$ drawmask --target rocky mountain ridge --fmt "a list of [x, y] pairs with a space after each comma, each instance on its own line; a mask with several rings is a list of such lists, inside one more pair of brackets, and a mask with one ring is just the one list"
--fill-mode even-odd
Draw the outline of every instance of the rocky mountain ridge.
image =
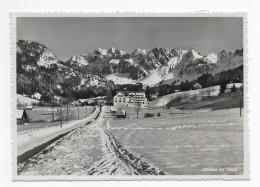
[[72, 56], [68, 61], [64, 62], [58, 59], [58, 57], [45, 46], [36, 42], [31, 41], [19, 40], [17, 43], [17, 71], [18, 85], [21, 93], [25, 91], [20, 85], [24, 85], [25, 79], [29, 79], [30, 85], [25, 86], [32, 93], [38, 92], [42, 94], [47, 91], [48, 93], [61, 95], [70, 87], [73, 91], [95, 86], [97, 91], [100, 88], [107, 88], [116, 84], [141, 83], [145, 85], [155, 85], [162, 82], [169, 84], [175, 81], [179, 82], [194, 79], [205, 73], [210, 73], [214, 74], [224, 70], [235, 68], [243, 64], [243, 49], [230, 52], [223, 50], [218, 53], [211, 53], [206, 55], [202, 55], [193, 49], [185, 50], [180, 49], [156, 47], [151, 50], [137, 49], [130, 53], [112, 47], [108, 49], [98, 49], [90, 53]]

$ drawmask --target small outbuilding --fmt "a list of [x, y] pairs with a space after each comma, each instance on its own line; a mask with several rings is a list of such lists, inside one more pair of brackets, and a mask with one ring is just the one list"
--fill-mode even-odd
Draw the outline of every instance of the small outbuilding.
[[152, 100], [156, 100], [158, 97], [158, 93], [154, 94], [152, 94], [151, 97]]
[[26, 106], [25, 110], [33, 110], [33, 106], [31, 105], [27, 105], [29, 106]]
[[88, 101], [88, 105], [90, 106], [94, 106], [98, 104], [97, 103], [94, 99], [90, 98]]
[[27, 115], [26, 110], [21, 110], [17, 109], [17, 124], [23, 124], [27, 122], [28, 120], [28, 119]]
[[192, 88], [194, 89], [192, 90], [201, 89], [202, 89], [202, 87], [199, 83], [195, 83], [197, 84], [194, 84]]
[[116, 117], [119, 118], [126, 118], [126, 111], [124, 110], [119, 110], [117, 111], [116, 112]]
[[117, 111], [116, 107], [112, 106], [111, 105], [110, 112], [112, 113], [116, 113]]

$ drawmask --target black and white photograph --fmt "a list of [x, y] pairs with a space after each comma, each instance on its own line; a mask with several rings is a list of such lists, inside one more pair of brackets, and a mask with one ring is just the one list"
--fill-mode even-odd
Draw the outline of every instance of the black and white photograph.
[[247, 86], [245, 66], [246, 59], [245, 30], [246, 32], [245, 13], [223, 14], [137, 14], [133, 15], [119, 14], [89, 14], [85, 15], [75, 14], [18, 14], [13, 14], [13, 72], [14, 92], [13, 137], [15, 178], [23, 180], [74, 180], [102, 180], [106, 179], [125, 180], [151, 179], [155, 180], [172, 179], [229, 179], [244, 179], [248, 177], [248, 166], [246, 92]]

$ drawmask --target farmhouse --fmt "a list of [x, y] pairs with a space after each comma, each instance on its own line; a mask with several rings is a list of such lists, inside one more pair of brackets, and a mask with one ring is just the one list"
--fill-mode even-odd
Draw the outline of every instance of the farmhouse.
[[197, 89], [201, 89], [202, 87], [199, 83], [195, 83], [197, 84], [194, 84], [192, 88], [195, 90]]
[[21, 110], [17, 109], [17, 124], [25, 124], [23, 123], [27, 122], [28, 118], [26, 112], [26, 110]]
[[114, 97], [113, 102], [114, 106], [121, 107], [119, 106], [124, 106], [133, 107], [137, 105], [141, 105], [139, 106], [144, 107], [148, 105], [147, 99], [144, 92], [132, 91], [121, 91], [116, 93], [118, 94]]

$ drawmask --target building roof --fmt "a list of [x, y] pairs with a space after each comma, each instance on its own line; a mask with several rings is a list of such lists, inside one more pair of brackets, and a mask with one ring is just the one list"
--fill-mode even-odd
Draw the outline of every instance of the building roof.
[[32, 105], [28, 105], [27, 107], [26, 105], [26, 109], [32, 109], [34, 107]]
[[112, 111], [116, 111], [116, 109], [113, 105], [110, 109]]
[[193, 85], [194, 87], [199, 86], [200, 87], [202, 86], [198, 83], [197, 83]]
[[125, 94], [130, 93], [145, 93], [145, 91], [117, 91], [116, 94], [121, 93]]
[[23, 115], [25, 111], [23, 110], [21, 110], [17, 109], [17, 119], [22, 119], [23, 117]]
[[88, 102], [88, 99], [78, 99], [78, 101], [82, 103], [87, 102]]
[[118, 97], [126, 96], [132, 94], [137, 94], [137, 93], [141, 94], [145, 94], [145, 92], [143, 91], [117, 91], [116, 94], [117, 98]]

